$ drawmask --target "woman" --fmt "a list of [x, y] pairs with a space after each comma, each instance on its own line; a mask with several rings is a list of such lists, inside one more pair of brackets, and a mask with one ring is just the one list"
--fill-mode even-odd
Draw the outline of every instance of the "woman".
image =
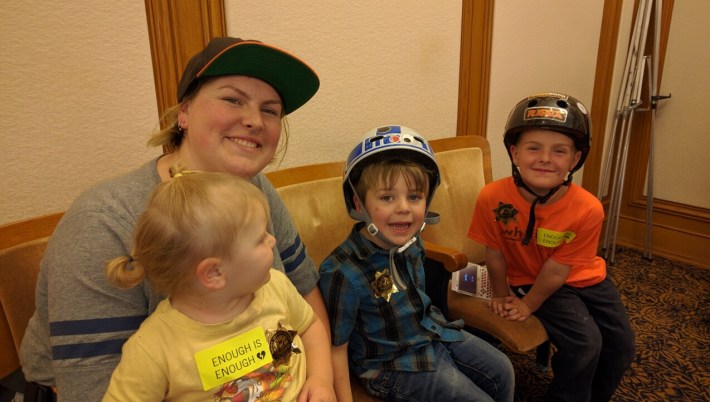
[[103, 268], [109, 259], [129, 253], [134, 225], [144, 209], [148, 196], [159, 182], [170, 180], [169, 166], [181, 165], [193, 170], [228, 172], [251, 180], [268, 197], [271, 213], [269, 230], [278, 241], [274, 250], [274, 267], [284, 272], [328, 327], [327, 316], [321, 295], [317, 287], [317, 268], [307, 255], [285, 207], [272, 186], [261, 172], [274, 157], [280, 139], [283, 117], [306, 103], [318, 91], [319, 79], [310, 67], [285, 51], [257, 41], [225, 37], [214, 39], [189, 61], [178, 85], [178, 105], [166, 113], [167, 128], [156, 134], [148, 143], [154, 146], [165, 146], [170, 151], [130, 173], [95, 186], [78, 197], [59, 223], [47, 247], [38, 280], [36, 308], [22, 343], [21, 361], [26, 378], [33, 383], [29, 392], [53, 392], [48, 386], [54, 386], [60, 400], [101, 400], [112, 372], [120, 359], [121, 347], [163, 297], [146, 285], [126, 291], [113, 288], [106, 282]]

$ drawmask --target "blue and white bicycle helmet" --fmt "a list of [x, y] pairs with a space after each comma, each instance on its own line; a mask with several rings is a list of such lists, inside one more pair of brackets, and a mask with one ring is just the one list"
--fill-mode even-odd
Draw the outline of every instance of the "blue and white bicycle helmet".
[[429, 192], [426, 199], [427, 215], [424, 222], [430, 224], [438, 222], [438, 215], [428, 211], [430, 205], [436, 190], [440, 183], [440, 177], [439, 168], [432, 150], [429, 144], [420, 134], [408, 127], [397, 125], [390, 125], [376, 128], [367, 132], [364, 139], [351, 151], [346, 161], [343, 182], [343, 192], [347, 211], [353, 219], [365, 222], [368, 226], [368, 231], [375, 236], [379, 231], [374, 225], [365, 211], [357, 211], [353, 198], [358, 196], [355, 190], [355, 185], [358, 181], [364, 168], [369, 165], [387, 159], [402, 159], [411, 161], [424, 166], [430, 174]]

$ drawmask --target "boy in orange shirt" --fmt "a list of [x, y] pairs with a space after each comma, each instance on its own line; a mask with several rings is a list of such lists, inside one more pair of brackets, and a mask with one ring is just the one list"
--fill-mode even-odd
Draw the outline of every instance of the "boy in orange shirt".
[[493, 312], [509, 320], [524, 321], [533, 313], [540, 319], [557, 351], [552, 358], [554, 377], [548, 389], [545, 401], [608, 401], [634, 358], [634, 334], [616, 288], [607, 274], [605, 261], [596, 254], [604, 216], [602, 205], [592, 194], [572, 183], [572, 174], [582, 166], [589, 152], [591, 139], [589, 115], [583, 104], [571, 96], [555, 93], [540, 93], [525, 98], [514, 107], [507, 121], [504, 142], [514, 167], [512, 176], [493, 182], [484, 188], [478, 198], [468, 235], [472, 239], [486, 246], [486, 261], [493, 289], [491, 304]]

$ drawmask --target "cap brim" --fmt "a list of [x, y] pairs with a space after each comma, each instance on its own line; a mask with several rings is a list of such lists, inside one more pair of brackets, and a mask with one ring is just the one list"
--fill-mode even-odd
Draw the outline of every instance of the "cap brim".
[[196, 78], [212, 76], [235, 75], [243, 75], [258, 78], [270, 84], [280, 95], [284, 104], [285, 114], [289, 114], [299, 108], [314, 96], [319, 87], [319, 79], [315, 72], [304, 62], [292, 55], [277, 48], [256, 41], [243, 41], [228, 47], [212, 58], [202, 70], [197, 73]]

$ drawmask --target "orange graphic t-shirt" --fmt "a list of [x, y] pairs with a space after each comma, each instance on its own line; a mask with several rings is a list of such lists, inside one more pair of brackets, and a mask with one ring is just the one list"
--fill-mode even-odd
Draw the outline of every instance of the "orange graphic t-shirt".
[[511, 176], [486, 185], [479, 195], [467, 236], [490, 248], [500, 251], [506, 261], [508, 281], [511, 286], [529, 285], [533, 283], [545, 261], [550, 258], [561, 264], [569, 265], [571, 269], [566, 284], [575, 287], [584, 287], [593, 285], [603, 281], [606, 276], [606, 262], [596, 254], [604, 216], [602, 205], [595, 196], [575, 184], [571, 183], [566, 194], [551, 205], [537, 204], [535, 211], [535, 226], [530, 244], [526, 246], [522, 244], [528, 222], [531, 203], [527, 201], [520, 194]]

